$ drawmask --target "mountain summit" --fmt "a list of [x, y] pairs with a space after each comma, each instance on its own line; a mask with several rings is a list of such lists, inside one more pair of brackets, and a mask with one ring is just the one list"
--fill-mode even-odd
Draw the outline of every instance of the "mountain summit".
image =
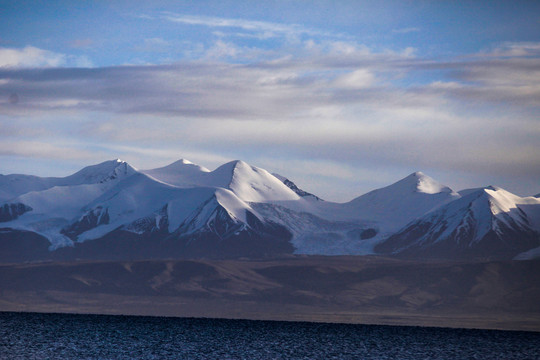
[[423, 215], [427, 212], [437, 207], [457, 199], [461, 196], [448, 187], [439, 183], [430, 177], [420, 172], [416, 172], [395, 183], [383, 188], [372, 191], [353, 200], [346, 205], [354, 214], [360, 218], [374, 221], [380, 223], [387, 233], [394, 232], [411, 221]]
[[72, 175], [67, 177], [60, 181], [58, 185], [75, 185], [86, 184], [103, 183], [114, 180], [120, 180], [134, 174], [138, 171], [126, 162], [119, 159], [108, 161], [95, 165], [86, 167]]

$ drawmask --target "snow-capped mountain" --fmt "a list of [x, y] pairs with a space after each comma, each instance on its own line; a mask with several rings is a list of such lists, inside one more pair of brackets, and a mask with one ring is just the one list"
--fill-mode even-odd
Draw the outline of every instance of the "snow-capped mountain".
[[529, 197], [523, 198], [497, 187], [491, 186], [484, 188], [461, 191], [462, 197], [430, 212], [410, 223], [404, 228], [376, 246], [376, 250], [383, 253], [391, 253], [409, 257], [444, 258], [512, 258], [533, 248], [540, 246], [540, 199]]
[[212, 171], [183, 159], [163, 167], [141, 171], [118, 159], [87, 167], [65, 178], [42, 178], [26, 175], [0, 175], [0, 247], [7, 254], [24, 247], [49, 248], [45, 253], [32, 252], [32, 259], [54, 257], [57, 253], [62, 258], [104, 258], [271, 256], [287, 253], [330, 255], [360, 255], [373, 254], [457, 258], [463, 257], [532, 258], [538, 252], [540, 227], [540, 198], [522, 198], [495, 187], [456, 192], [418, 171], [391, 185], [372, 191], [344, 204], [325, 201], [301, 189], [289, 179], [237, 160], [225, 164]]
[[214, 237], [222, 241], [231, 238], [249, 235], [254, 238], [276, 233], [287, 240], [291, 235], [280, 226], [266, 221], [243, 199], [254, 201], [299, 199], [297, 195], [277, 179], [264, 170], [250, 166], [243, 162], [238, 161], [225, 164], [212, 172], [183, 160], [162, 168], [140, 172], [123, 161], [115, 160], [88, 167], [70, 176], [49, 181], [48, 188], [40, 191], [31, 191], [11, 199], [0, 206], [0, 220], [3, 226], [14, 230], [31, 232], [41, 235], [49, 241], [52, 250], [67, 246], [74, 246], [88, 240], [95, 240], [120, 231], [139, 235], [157, 233], [171, 237]]
[[351, 213], [360, 218], [376, 222], [383, 228], [385, 233], [391, 233], [398, 230], [409, 222], [423, 215], [429, 211], [439, 206], [451, 202], [461, 196], [448, 187], [439, 183], [430, 177], [420, 172], [416, 172], [389, 186], [369, 192], [345, 204]]
[[[127, 163], [120, 160], [114, 160], [87, 167], [74, 174], [64, 178], [41, 178], [35, 177], [31, 182], [27, 176], [19, 177], [18, 175], [15, 179], [23, 179], [21, 183], [29, 189], [34, 189], [40, 186], [46, 187], [41, 190], [30, 190], [9, 200], [5, 202], [0, 213], [0, 217], [6, 226], [16, 229], [34, 232], [47, 238], [51, 243], [51, 249], [72, 244], [70, 240], [62, 233], [62, 229], [70, 224], [74, 218], [80, 216], [86, 205], [119, 183], [138, 172]], [[24, 191], [19, 181], [13, 180], [8, 187], [10, 193], [15, 194], [14, 188], [19, 192]]]

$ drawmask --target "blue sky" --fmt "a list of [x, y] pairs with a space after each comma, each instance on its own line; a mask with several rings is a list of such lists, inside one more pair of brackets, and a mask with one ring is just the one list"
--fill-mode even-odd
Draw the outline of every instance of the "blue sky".
[[67, 175], [85, 165], [119, 157], [142, 169], [164, 165], [182, 157], [210, 168], [232, 159], [240, 159], [291, 178], [304, 188], [330, 200], [345, 201], [419, 170], [456, 189], [494, 184], [521, 195], [540, 193], [540, 3], [531, 1], [269, 1], [263, 2], [241, 1], [79, 1], [0, 1], [0, 173], [30, 173], [40, 175]]

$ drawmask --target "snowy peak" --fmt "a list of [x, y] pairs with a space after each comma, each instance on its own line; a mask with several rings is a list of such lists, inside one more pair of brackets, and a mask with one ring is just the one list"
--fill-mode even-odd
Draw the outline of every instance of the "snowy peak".
[[540, 199], [532, 197], [520, 197], [503, 189], [498, 187], [491, 186], [484, 189], [484, 190], [489, 199], [490, 210], [494, 216], [503, 221], [508, 217], [511, 217], [513, 221], [523, 226], [529, 226], [539, 231], [540, 231], [540, 215], [539, 211]]
[[416, 172], [389, 186], [372, 191], [353, 200], [345, 205], [359, 218], [377, 222], [384, 232], [392, 232], [398, 230], [409, 222], [421, 216], [435, 208], [459, 198], [461, 196], [448, 187], [443, 185], [426, 175], [420, 172]]
[[203, 185], [204, 181], [204, 175], [210, 172], [207, 168], [195, 164], [185, 159], [181, 159], [166, 166], [159, 168], [148, 170], [143, 170], [142, 172], [160, 181], [179, 187], [192, 187], [196, 185]]
[[62, 185], [73, 185], [90, 184], [105, 183], [112, 180], [119, 180], [130, 176], [138, 172], [138, 171], [126, 162], [119, 159], [104, 162], [99, 164], [86, 167], [72, 175], [65, 178]]
[[141, 171], [159, 181], [178, 187], [210, 187], [226, 189], [231, 191], [243, 201], [250, 202], [280, 201], [295, 200], [300, 199], [300, 195], [290, 188], [279, 179], [265, 170], [251, 165], [241, 160], [237, 160], [226, 163], [211, 171], [201, 166], [194, 164], [186, 160], [182, 159], [164, 167]]
[[172, 171], [182, 173], [207, 172], [211, 171], [202, 166], [195, 164], [188, 160], [184, 159], [179, 160], [174, 162], [164, 167], [155, 169], [148, 171]]
[[401, 180], [389, 186], [390, 187], [398, 189], [402, 191], [411, 191], [428, 194], [449, 193], [453, 192], [450, 188], [441, 184], [432, 178], [428, 176], [421, 172], [415, 172]]
[[182, 158], [172, 163], [171, 165], [176, 165], [174, 164], [181, 165], [195, 165], [194, 163], [186, 159]]
[[209, 174], [211, 181], [208, 183], [213, 186], [225, 188], [230, 190], [243, 201], [254, 202], [297, 200], [301, 198], [277, 178], [264, 169], [252, 166], [240, 160], [236, 160], [225, 164], [221, 166]]
[[122, 160], [117, 159], [86, 167], [70, 176], [61, 178], [53, 177], [45, 178], [29, 175], [20, 175], [16, 174], [4, 176], [0, 174], [0, 201], [10, 200], [30, 192], [44, 191], [57, 186], [64, 186], [85, 185], [106, 183], [112, 180], [120, 180], [130, 176], [138, 171]]
[[[499, 187], [490, 185], [482, 188], [471, 189], [462, 191], [460, 193], [465, 200], [473, 199], [477, 202], [483, 201], [489, 208], [491, 215], [496, 217], [499, 215], [503, 216], [504, 214], [527, 214], [536, 224], [536, 215], [531, 209], [540, 204], [540, 199], [533, 197], [521, 197]], [[519, 221], [523, 217], [520, 215], [516, 215], [514, 220]]]
[[218, 187], [227, 188], [232, 184], [235, 178], [237, 178], [243, 174], [248, 175], [252, 172], [251, 166], [248, 164], [240, 160], [235, 160], [224, 164], [220, 166], [211, 172], [211, 177], [213, 185]]
[[218, 177], [225, 181], [229, 181], [229, 185], [234, 180], [238, 178], [243, 176], [248, 177], [253, 177], [253, 172], [257, 173], [260, 169], [250, 165], [242, 160], [235, 160], [224, 164], [220, 166], [212, 172], [217, 179]]

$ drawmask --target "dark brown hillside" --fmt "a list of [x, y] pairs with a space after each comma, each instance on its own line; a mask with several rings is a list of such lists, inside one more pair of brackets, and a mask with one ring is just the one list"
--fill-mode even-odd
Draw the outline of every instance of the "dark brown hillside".
[[28, 311], [151, 315], [168, 316], [295, 320], [361, 323], [421, 325], [460, 327], [540, 330], [540, 261], [479, 262], [475, 263], [442, 263], [412, 262], [372, 257], [291, 257], [278, 260], [173, 260], [43, 263], [8, 265], [0, 266], [0, 311]]

